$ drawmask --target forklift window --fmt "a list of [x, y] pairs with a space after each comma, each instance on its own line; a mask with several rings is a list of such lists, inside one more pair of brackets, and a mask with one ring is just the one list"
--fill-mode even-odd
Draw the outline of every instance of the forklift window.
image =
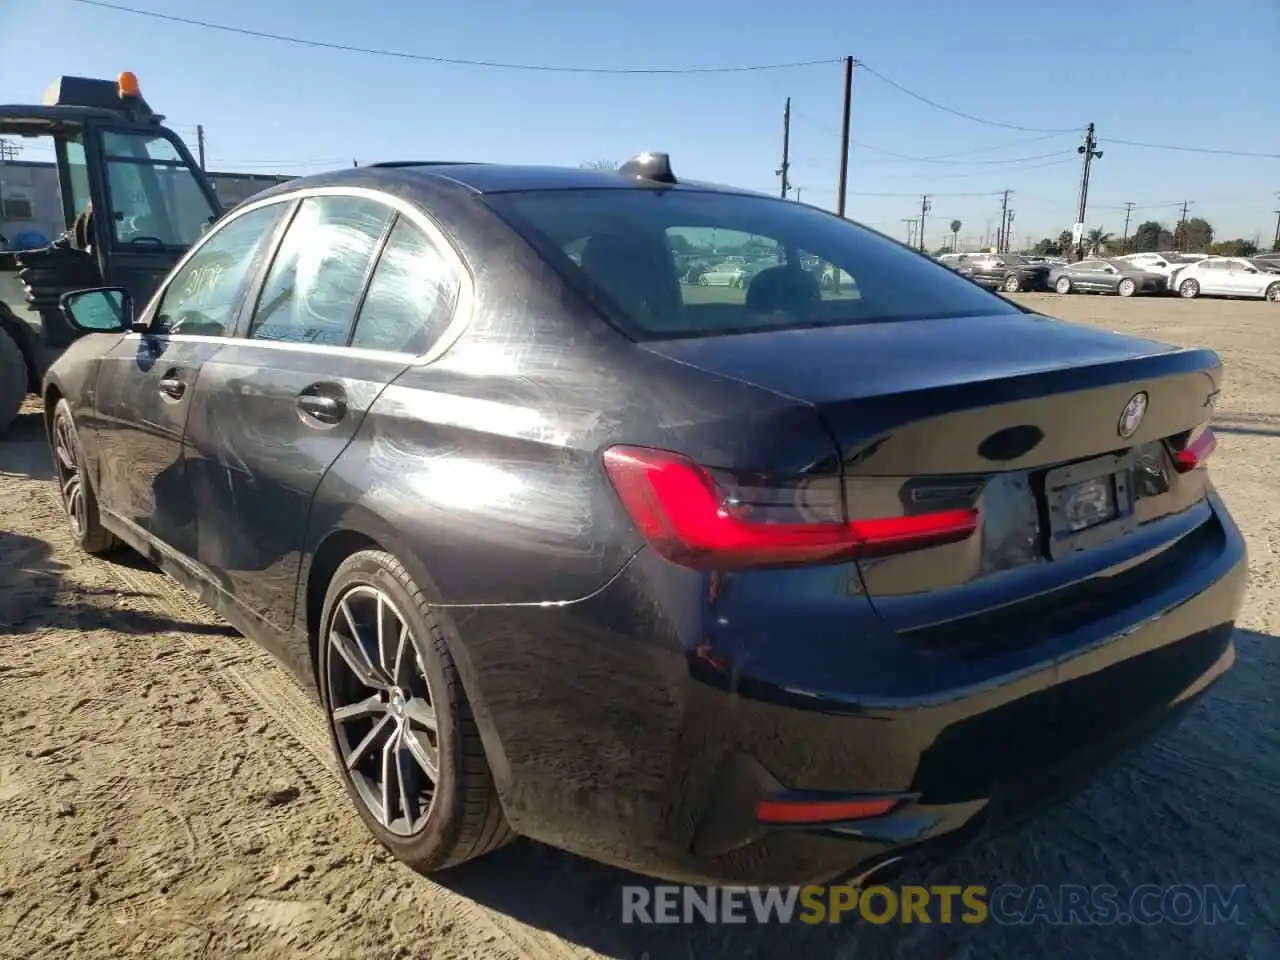
[[106, 169], [114, 240], [117, 246], [185, 248], [194, 243], [217, 212], [201, 188], [199, 180], [173, 144], [165, 136], [107, 131], [102, 134], [102, 147]]
[[73, 216], [77, 217], [83, 213], [91, 197], [87, 164], [83, 142], [77, 138], [65, 140], [66, 152], [72, 195]]

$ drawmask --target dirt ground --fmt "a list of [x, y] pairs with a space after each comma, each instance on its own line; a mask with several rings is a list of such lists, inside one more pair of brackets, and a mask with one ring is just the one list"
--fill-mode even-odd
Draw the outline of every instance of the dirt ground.
[[145, 563], [87, 561], [70, 549], [48, 472], [48, 455], [34, 406], [0, 445], [0, 957], [227, 957], [639, 958], [854, 957], [1250, 957], [1280, 957], [1280, 745], [1276, 696], [1280, 670], [1280, 307], [1251, 303], [1027, 295], [1021, 300], [1053, 315], [1219, 351], [1228, 369], [1217, 418], [1221, 445], [1213, 460], [1214, 477], [1249, 540], [1253, 582], [1240, 625], [1238, 665], [1184, 724], [1056, 814], [937, 869], [930, 882], [1001, 884], [1110, 883], [1127, 890], [1143, 883], [1248, 884], [1251, 896], [1240, 924], [1214, 927], [876, 927], [855, 923], [833, 928], [622, 926], [619, 886], [638, 879], [526, 842], [430, 881], [399, 867], [368, 839], [333, 774], [319, 713], [283, 670]]

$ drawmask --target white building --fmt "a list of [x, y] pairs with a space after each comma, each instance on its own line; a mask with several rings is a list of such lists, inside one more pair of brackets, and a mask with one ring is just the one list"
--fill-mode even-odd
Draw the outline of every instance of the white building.
[[[50, 241], [64, 231], [56, 165], [53, 162], [13, 161], [0, 161], [0, 233], [12, 243], [23, 233], [38, 234]], [[285, 176], [212, 172], [209, 176], [224, 207], [228, 209], [268, 187], [293, 178]]]

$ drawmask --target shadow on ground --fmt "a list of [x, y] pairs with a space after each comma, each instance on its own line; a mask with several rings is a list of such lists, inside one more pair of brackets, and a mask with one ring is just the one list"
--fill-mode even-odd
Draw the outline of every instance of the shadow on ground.
[[928, 876], [906, 876], [896, 882], [998, 886], [1113, 885], [1126, 897], [1142, 884], [1248, 887], [1238, 923], [1099, 926], [918, 924], [877, 926], [855, 918], [839, 925], [623, 925], [622, 887], [654, 884], [650, 880], [587, 862], [534, 843], [520, 842], [486, 858], [432, 878], [449, 888], [516, 919], [615, 958], [707, 958], [946, 958], [1011, 957], [1258, 958], [1280, 956], [1280, 827], [1274, 814], [1280, 783], [1280, 737], [1274, 721], [1274, 689], [1280, 681], [1280, 641], [1268, 635], [1237, 630], [1238, 663], [1182, 723], [1069, 804], [934, 869]]
[[0, 474], [42, 480], [52, 477], [52, 463], [42, 416], [39, 410], [28, 410], [19, 414], [0, 438]]
[[[140, 636], [178, 631], [196, 635], [238, 635], [230, 626], [176, 620], [166, 615], [118, 606], [120, 598], [147, 601], [152, 595], [109, 588], [91, 588], [65, 583], [66, 565], [54, 559], [51, 546], [45, 541], [6, 531], [0, 533], [0, 635], [19, 635], [49, 628], [89, 631], [102, 629]], [[138, 569], [150, 569], [143, 558], [123, 548], [112, 561]]]
[[1226, 412], [1217, 412], [1212, 421], [1212, 427], [1215, 433], [1249, 436], [1280, 436], [1280, 417], [1273, 414], [1241, 414]]

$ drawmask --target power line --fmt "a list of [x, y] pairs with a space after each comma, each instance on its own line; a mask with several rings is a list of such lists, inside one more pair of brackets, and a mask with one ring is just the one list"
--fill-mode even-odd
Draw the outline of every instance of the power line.
[[[1061, 157], [1068, 153], [1064, 149], [1050, 152], [1015, 158], [975, 160], [960, 161], [960, 165], [994, 165], [1013, 164], [1046, 159], [1052, 157]], [[859, 144], [862, 148], [897, 159], [913, 162], [946, 164], [947, 165], [956, 165], [956, 161], [948, 159], [940, 159], [916, 157], [897, 153], [866, 144]]]
[[[1015, 146], [1023, 146], [1063, 136], [1064, 132], [1054, 132], [1049, 134], [973, 148], [967, 150], [921, 157], [895, 152], [862, 141], [850, 140], [851, 145], [897, 159], [915, 162], [942, 163], [954, 162], [955, 158], [970, 156], [977, 153], [992, 152]], [[839, 132], [826, 123], [818, 120], [798, 110], [793, 109], [793, 117], [802, 120], [832, 137], [840, 137]], [[989, 164], [1014, 163], [1026, 160], [1059, 155], [1061, 151], [1028, 157], [990, 160], [960, 161], [964, 164]], [[1074, 129], [1065, 133], [1074, 133]]]
[[1280, 153], [1270, 153], [1213, 148], [1139, 142], [1113, 138], [1109, 138], [1105, 141], [1108, 145], [1115, 144], [1150, 149], [1217, 155], [1271, 159], [1280, 159]]
[[527, 72], [582, 74], [721, 74], [786, 70], [840, 62], [842, 58], [831, 57], [791, 62], [724, 66], [619, 68], [607, 67], [586, 67], [544, 64], [518, 63], [418, 54], [395, 50], [304, 38], [135, 8], [102, 0], [65, 0], [70, 2], [136, 16], [231, 34], [315, 48], [455, 66], [464, 66]]
[[[924, 96], [905, 87], [875, 70], [862, 61], [858, 61], [858, 65], [861, 69], [902, 93], [925, 104], [947, 113], [984, 125], [1033, 133], [1054, 134], [1061, 134], [1074, 131], [1068, 129], [1054, 129], [1030, 127], [982, 118], [947, 106]], [[77, 0], [77, 2], [88, 2], [88, 0]]]
[[[984, 125], [1022, 131], [1057, 135], [1074, 131], [1066, 130], [1028, 127], [979, 117], [935, 101], [903, 86], [875, 70], [862, 61], [857, 62], [861, 69], [904, 94], [943, 112]], [[1106, 143], [1140, 148], [1217, 155], [1271, 159], [1280, 159], [1280, 153], [1273, 153], [1135, 141], [1109, 137]]]

